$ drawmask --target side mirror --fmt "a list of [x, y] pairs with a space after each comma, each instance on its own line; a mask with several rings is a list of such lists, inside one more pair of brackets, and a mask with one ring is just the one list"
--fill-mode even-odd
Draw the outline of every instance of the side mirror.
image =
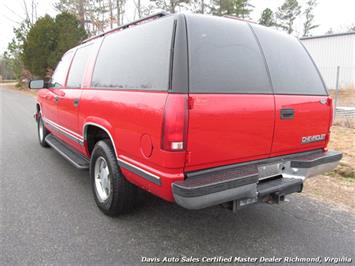
[[46, 88], [46, 84], [44, 80], [31, 80], [29, 83], [29, 88], [32, 89], [41, 89]]

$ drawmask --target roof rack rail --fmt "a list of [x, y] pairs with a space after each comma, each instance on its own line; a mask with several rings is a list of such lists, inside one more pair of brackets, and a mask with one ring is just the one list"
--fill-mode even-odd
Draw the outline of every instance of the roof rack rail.
[[85, 43], [89, 41], [103, 36], [109, 33], [120, 30], [128, 28], [135, 25], [138, 25], [143, 22], [163, 17], [171, 14], [165, 11], [161, 11], [140, 19], [134, 21], [109, 30], [102, 33], [88, 38], [82, 41], [81, 44]]
[[224, 15], [223, 17], [232, 19], [237, 20], [238, 20], [250, 23], [257, 24], [258, 24], [258, 23], [254, 21], [248, 20], [241, 18], [240, 18], [236, 16], [228, 15]]

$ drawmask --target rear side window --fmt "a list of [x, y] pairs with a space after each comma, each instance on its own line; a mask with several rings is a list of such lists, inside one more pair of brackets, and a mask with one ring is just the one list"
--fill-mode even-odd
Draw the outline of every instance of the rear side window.
[[266, 69], [265, 62], [255, 37], [247, 23], [236, 20], [207, 16], [195, 16], [187, 16], [187, 20], [189, 47], [190, 81], [190, 92], [195, 93], [264, 93], [271, 94], [272, 91]]
[[314, 64], [305, 49], [298, 40], [291, 36], [267, 28], [252, 24], [252, 26], [262, 47], [270, 72], [272, 82], [276, 94], [291, 94], [314, 95], [327, 95], [326, 91], [319, 74]]
[[82, 81], [85, 69], [87, 63], [90, 55], [91, 49], [93, 46], [90, 44], [83, 47], [78, 48], [78, 49], [75, 54], [73, 61], [71, 65], [69, 74], [68, 76], [67, 87], [74, 88], [80, 88], [82, 83]]
[[163, 90], [168, 90], [169, 80], [170, 52], [174, 21], [173, 17], [168, 17], [123, 30], [118, 32], [107, 35], [104, 40], [97, 59], [93, 75], [92, 84], [93, 87], [105, 87], [123, 89]]
[[63, 56], [61, 60], [58, 64], [52, 77], [51, 82], [51, 87], [60, 87], [64, 86], [67, 75], [68, 69], [70, 65], [73, 54], [73, 51], [70, 51], [63, 55]]

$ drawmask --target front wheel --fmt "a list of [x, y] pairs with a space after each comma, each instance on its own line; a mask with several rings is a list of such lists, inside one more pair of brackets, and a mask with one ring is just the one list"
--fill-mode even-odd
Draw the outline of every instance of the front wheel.
[[49, 146], [45, 141], [46, 136], [50, 133], [49, 132], [44, 125], [44, 123], [42, 117], [39, 115], [37, 122], [38, 138], [39, 142], [42, 147], [49, 147]]
[[92, 153], [90, 164], [90, 175], [92, 188], [95, 200], [97, 205], [102, 212], [109, 216], [115, 216], [130, 211], [135, 205], [137, 194], [137, 188], [132, 184], [127, 181], [120, 171], [114, 151], [110, 141], [106, 140], [102, 140], [97, 142]]

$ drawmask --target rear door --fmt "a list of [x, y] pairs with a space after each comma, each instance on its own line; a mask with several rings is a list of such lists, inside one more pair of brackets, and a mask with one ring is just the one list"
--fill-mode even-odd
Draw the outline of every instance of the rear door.
[[331, 102], [328, 98], [326, 90], [319, 74], [312, 60], [300, 42], [294, 37], [263, 27], [256, 25], [251, 25], [260, 43], [266, 59], [275, 93], [275, 104], [276, 108], [275, 125], [275, 130], [272, 151], [273, 155], [285, 154], [303, 151], [325, 147], [328, 135], [332, 111]]
[[198, 16], [187, 16], [189, 60], [189, 117], [187, 143], [188, 158], [185, 171], [189, 171], [255, 159], [268, 157], [271, 149], [274, 125], [274, 98], [264, 59], [255, 37], [248, 24], [237, 20], [214, 17]]

